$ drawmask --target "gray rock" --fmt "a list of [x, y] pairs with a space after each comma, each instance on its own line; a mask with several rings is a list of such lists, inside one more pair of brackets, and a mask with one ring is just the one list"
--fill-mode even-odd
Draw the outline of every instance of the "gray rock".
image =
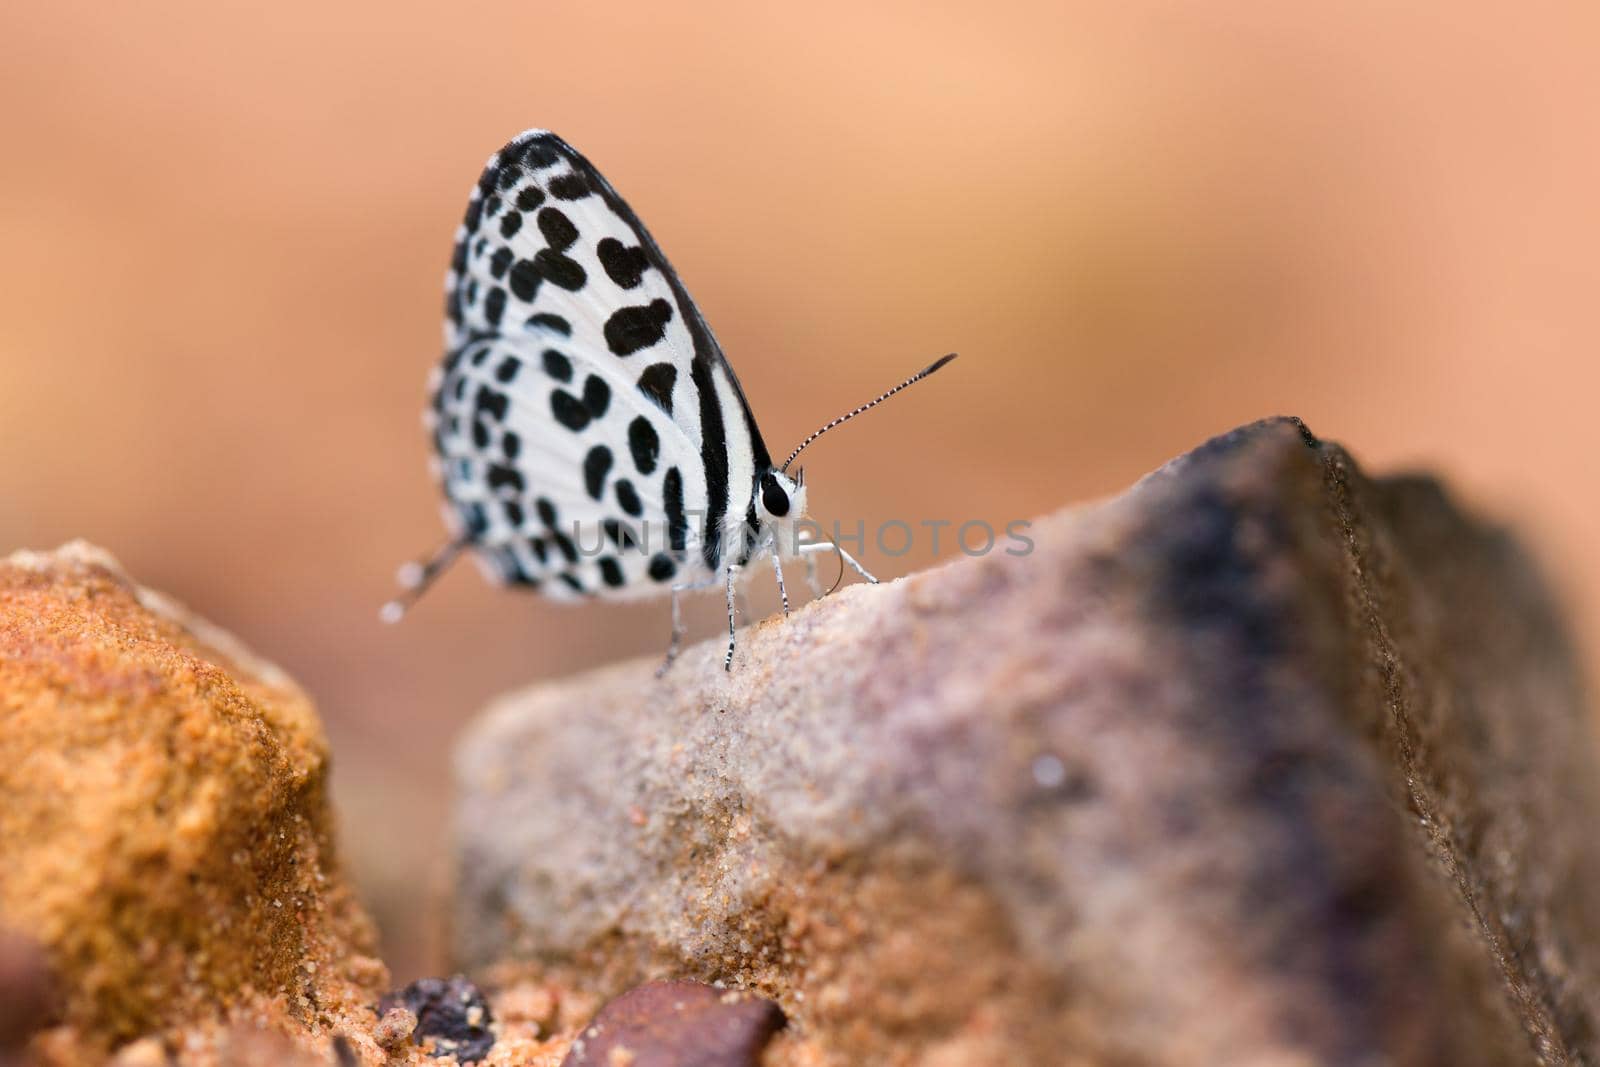
[[1167, 465], [1116, 499], [1038, 520], [1031, 555], [964, 559], [883, 587], [857, 587], [745, 630], [731, 676], [715, 640], [688, 652], [662, 681], [645, 660], [503, 697], [476, 725], [460, 750], [454, 945], [465, 967], [517, 960], [611, 995], [652, 977], [687, 977], [753, 989], [781, 1003], [792, 1028], [770, 1063], [1471, 1064], [1592, 1062], [1600, 1056], [1596, 759], [1574, 659], [1545, 589], [1508, 536], [1461, 514], [1429, 479], [1366, 479], [1345, 453], [1287, 419], [1246, 426]]

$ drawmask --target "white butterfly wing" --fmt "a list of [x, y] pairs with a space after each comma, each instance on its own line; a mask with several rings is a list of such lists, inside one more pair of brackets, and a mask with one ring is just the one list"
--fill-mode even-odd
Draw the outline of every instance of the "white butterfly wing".
[[720, 550], [701, 535], [743, 515], [754, 471], [768, 460], [736, 380], [694, 304], [638, 218], [586, 160], [553, 134], [530, 130], [491, 158], [474, 192], [458, 237], [447, 286], [446, 356], [434, 379], [430, 420], [449, 508], [462, 533], [500, 580], [536, 586], [557, 597], [649, 595], [711, 573]]

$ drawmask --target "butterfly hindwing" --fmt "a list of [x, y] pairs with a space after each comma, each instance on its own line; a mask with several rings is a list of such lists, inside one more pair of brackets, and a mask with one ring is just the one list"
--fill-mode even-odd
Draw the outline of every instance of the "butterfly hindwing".
[[463, 531], [500, 580], [536, 585], [555, 596], [650, 594], [709, 573], [720, 560], [720, 544], [700, 533], [743, 518], [753, 474], [768, 458], [735, 377], [695, 305], [644, 226], [592, 165], [552, 133], [531, 130], [492, 157], [473, 193], [456, 245], [447, 286], [446, 356], [434, 383], [430, 417], [445, 490]]

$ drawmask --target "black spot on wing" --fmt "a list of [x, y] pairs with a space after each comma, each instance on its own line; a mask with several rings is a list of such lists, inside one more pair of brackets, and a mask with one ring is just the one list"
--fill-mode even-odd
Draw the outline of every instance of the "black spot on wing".
[[490, 261], [490, 274], [497, 279], [503, 277], [515, 258], [509, 247], [503, 246], [496, 250]]
[[607, 556], [599, 559], [598, 564], [602, 579], [607, 586], [615, 588], [625, 585], [625, 577], [619, 562], [613, 557]]
[[673, 559], [666, 553], [657, 553], [651, 559], [648, 566], [648, 574], [655, 581], [664, 582], [672, 578], [676, 572], [676, 565]]
[[571, 361], [559, 350], [547, 349], [542, 354], [543, 366], [547, 374], [561, 382], [571, 382], [573, 375]]
[[549, 184], [550, 193], [558, 199], [568, 201], [580, 199], [590, 195], [592, 191], [587, 179], [581, 172], [574, 171], [559, 176], [551, 180]]
[[557, 548], [569, 564], [576, 563], [578, 559], [578, 553], [575, 545], [570, 537], [558, 530], [552, 529], [548, 535], [549, 539]]
[[587, 589], [577, 577], [570, 573], [566, 572], [562, 572], [557, 577], [572, 590], [580, 594], [587, 594]]
[[566, 251], [577, 239], [579, 231], [564, 212], [554, 207], [546, 207], [537, 214], [537, 224], [548, 245], [556, 251]]
[[514, 205], [520, 210], [525, 212], [535, 210], [545, 202], [545, 192], [536, 184], [531, 182], [519, 191]]
[[510, 269], [507, 283], [512, 293], [522, 302], [532, 302], [543, 279], [539, 269], [534, 261], [520, 258]]
[[563, 253], [575, 243], [579, 235], [578, 229], [564, 212], [554, 207], [544, 207], [537, 214], [537, 224], [549, 247], [537, 252], [532, 262], [539, 276], [566, 290], [576, 291], [585, 284], [587, 276], [581, 265]]
[[619, 505], [627, 515], [637, 517], [642, 514], [642, 502], [630, 480], [622, 478], [616, 480], [613, 488]]
[[602, 499], [606, 477], [614, 462], [612, 451], [606, 445], [596, 445], [590, 449], [585, 458], [583, 468], [586, 489], [592, 499], [598, 501]]
[[659, 453], [660, 440], [657, 433], [647, 418], [639, 415], [630, 422], [628, 431], [629, 447], [635, 466], [640, 474], [649, 475], [655, 470]]
[[574, 260], [553, 249], [545, 248], [536, 253], [533, 262], [534, 268], [540, 277], [565, 290], [576, 291], [583, 287], [587, 279], [586, 273], [581, 265]]
[[664, 504], [668, 520], [668, 546], [675, 552], [682, 552], [686, 549], [688, 528], [687, 517], [685, 510], [683, 481], [681, 473], [677, 467], [671, 467], [666, 472], [663, 483]]
[[648, 366], [638, 380], [638, 388], [665, 412], [670, 415], [672, 411], [672, 392], [677, 375], [677, 368], [669, 363], [658, 363]]
[[500, 421], [505, 418], [508, 408], [508, 401], [506, 395], [490, 388], [485, 385], [480, 385], [475, 397], [475, 407], [479, 413], [487, 413], [496, 421]]
[[495, 377], [498, 382], [508, 384], [512, 382], [521, 368], [521, 361], [514, 356], [506, 356], [495, 369]]
[[523, 217], [521, 213], [516, 211], [510, 211], [501, 219], [500, 228], [502, 236], [508, 239], [514, 236], [521, 228]]
[[608, 277], [622, 289], [632, 289], [639, 285], [643, 274], [650, 266], [645, 250], [638, 246], [627, 246], [615, 238], [608, 237], [601, 240], [596, 247], [597, 256]]
[[613, 517], [602, 520], [602, 529], [610, 541], [620, 549], [630, 550], [636, 547], [638, 543], [632, 527]]
[[548, 498], [540, 496], [535, 503], [536, 511], [542, 523], [548, 528], [554, 530], [558, 521], [558, 513], [553, 503]]
[[593, 418], [599, 418], [603, 416], [608, 407], [611, 392], [609, 387], [604, 380], [595, 375], [589, 375], [584, 384], [583, 398], [584, 403]]
[[508, 431], [503, 434], [501, 442], [502, 451], [508, 461], [516, 459], [520, 452], [521, 443], [520, 438], [516, 433]]
[[552, 413], [557, 422], [573, 432], [579, 432], [587, 426], [591, 419], [590, 413], [579, 398], [564, 390], [558, 389], [551, 394], [551, 405]]
[[673, 317], [672, 305], [665, 299], [657, 298], [647, 305], [626, 306], [613, 313], [605, 324], [604, 333], [608, 346], [616, 356], [625, 357], [658, 343], [664, 338], [666, 326]]
[[491, 326], [498, 326], [502, 318], [506, 302], [506, 291], [497, 286], [490, 290], [485, 300], [484, 311], [486, 319]]
[[563, 336], [571, 336], [571, 325], [564, 317], [549, 313], [537, 313], [527, 319], [525, 325], [531, 328], [550, 330]]
[[553, 166], [562, 159], [555, 143], [555, 138], [547, 134], [531, 139], [518, 147], [517, 157], [523, 165], [535, 169], [543, 169]]
[[490, 464], [487, 470], [486, 481], [490, 489], [508, 488], [520, 493], [525, 487], [523, 476], [516, 468], [502, 464]]

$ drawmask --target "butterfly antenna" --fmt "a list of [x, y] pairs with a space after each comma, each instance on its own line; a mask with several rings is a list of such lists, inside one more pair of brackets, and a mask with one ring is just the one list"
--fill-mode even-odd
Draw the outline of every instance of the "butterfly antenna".
[[400, 595], [384, 604], [379, 611], [380, 619], [387, 623], [395, 623], [401, 620], [407, 611], [448, 567], [469, 542], [469, 538], [461, 537], [447, 542], [438, 549], [424, 562], [408, 562], [399, 568], [397, 578], [404, 590]]
[[903, 390], [929, 376], [956, 358], [957, 353], [950, 353], [880, 395], [874, 399], [831, 421], [821, 427], [806, 438], [793, 451], [780, 469], [784, 473], [803, 450], [823, 434], [876, 406]]
[[842, 550], [835, 539], [830, 536], [828, 539], [835, 549], [836, 554], [839, 564], [839, 572], [833, 585], [823, 597], [831, 595], [837, 590], [843, 579], [845, 571], [845, 567]]

